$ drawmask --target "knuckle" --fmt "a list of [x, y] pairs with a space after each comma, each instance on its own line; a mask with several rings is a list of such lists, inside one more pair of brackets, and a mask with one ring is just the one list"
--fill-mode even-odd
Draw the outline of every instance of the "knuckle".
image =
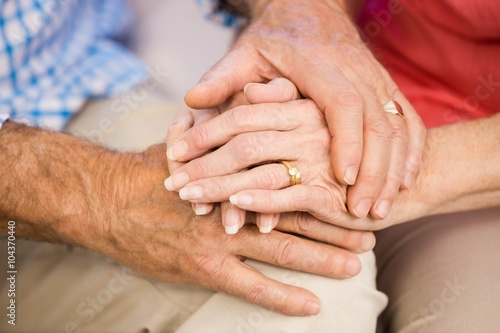
[[258, 136], [250, 133], [251, 134], [243, 134], [236, 137], [234, 143], [236, 152], [243, 161], [250, 162], [256, 161], [261, 151], [261, 147]]
[[387, 119], [380, 118], [378, 119], [373, 121], [369, 123], [368, 127], [368, 131], [372, 134], [371, 135], [379, 139], [384, 140], [386, 141], [390, 139], [392, 135], [392, 127]]
[[317, 147], [317, 150], [315, 149], [316, 152], [325, 153], [325, 152], [329, 153], [330, 151], [331, 139], [332, 141], [329, 131], [325, 128], [321, 128], [313, 133], [310, 143], [311, 147]]
[[395, 126], [393, 129], [392, 134], [392, 138], [397, 141], [404, 143], [407, 143], [408, 141], [408, 134], [407, 129], [405, 125], [401, 125], [399, 126]]
[[191, 162], [189, 167], [190, 167], [191, 172], [189, 172], [189, 173], [191, 180], [194, 180], [206, 177], [210, 175], [213, 175], [214, 173], [210, 164], [205, 161], [200, 160], [196, 160], [192, 162]]
[[205, 125], [200, 125], [192, 128], [191, 134], [192, 140], [194, 147], [195, 148], [199, 150], [204, 149], [208, 147], [210, 142], [210, 134], [207, 129]]
[[279, 266], [283, 266], [285, 267], [290, 265], [293, 261], [295, 257], [296, 251], [295, 252], [296, 246], [295, 241], [290, 238], [281, 241], [280, 245], [279, 243], [277, 254], [276, 261]]
[[250, 302], [259, 304], [263, 303], [266, 298], [266, 296], [268, 293], [268, 287], [266, 283], [262, 281], [258, 281], [249, 287], [248, 290], [246, 297]]
[[229, 187], [227, 183], [222, 180], [218, 179], [209, 183], [204, 186], [204, 191], [209, 199], [213, 199], [212, 200], [220, 198], [225, 198], [229, 196], [230, 195], [229, 191]]
[[385, 186], [391, 193], [397, 192], [401, 184], [403, 178], [403, 174], [402, 171], [393, 174], [391, 173], [386, 176]]
[[282, 85], [280, 89], [280, 96], [279, 100], [284, 102], [288, 102], [293, 101], [296, 97], [296, 92], [295, 88], [292, 82], [288, 81]]
[[227, 112], [228, 118], [228, 125], [233, 128], [239, 129], [249, 127], [257, 121], [255, 113], [252, 109], [244, 106], [239, 106]]
[[340, 106], [348, 110], [359, 109], [363, 109], [364, 105], [363, 99], [361, 97], [357, 91], [356, 92], [353, 88], [351, 89], [345, 89], [337, 92], [337, 99]]
[[192, 269], [194, 269], [195, 274], [202, 276], [215, 276], [219, 275], [220, 267], [222, 267], [221, 262], [212, 255], [206, 254], [192, 259], [188, 261], [188, 266]]
[[[385, 181], [386, 174], [378, 174], [373, 172], [371, 173], [366, 173], [362, 176], [362, 180], [360, 180], [360, 183], [366, 184], [370, 184], [371, 186], [364, 189], [363, 194], [363, 196], [370, 199], [374, 199], [378, 193], [378, 192], [384, 183]], [[361, 191], [358, 187], [356, 191]]]
[[299, 213], [298, 212], [296, 220], [297, 226], [299, 233], [304, 235], [308, 235], [314, 230], [318, 223], [318, 221], [314, 220], [313, 219], [309, 214]]
[[360, 243], [361, 237], [357, 236], [358, 232], [343, 228], [341, 228], [340, 231], [340, 235], [339, 237], [343, 245], [354, 245]]

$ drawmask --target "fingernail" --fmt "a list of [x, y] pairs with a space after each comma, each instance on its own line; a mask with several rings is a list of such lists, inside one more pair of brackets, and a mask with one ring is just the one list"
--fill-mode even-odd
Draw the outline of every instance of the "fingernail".
[[406, 174], [403, 181], [403, 186], [407, 189], [411, 188], [411, 187], [413, 184], [413, 175], [410, 173], [406, 173]]
[[239, 229], [238, 220], [239, 216], [238, 212], [234, 209], [228, 209], [226, 213], [225, 224], [225, 232], [230, 235], [236, 234], [237, 233]]
[[357, 176], [359, 169], [359, 167], [355, 166], [350, 166], [346, 171], [344, 175], [344, 181], [349, 185], [354, 185], [356, 181]]
[[315, 302], [308, 302], [305, 307], [304, 310], [307, 315], [318, 315], [321, 309], [321, 305], [319, 303]]
[[173, 184], [172, 186], [172, 181], [171, 177], [167, 177], [169, 178], [165, 179], [164, 184], [165, 188], [169, 191], [174, 191]]
[[191, 187], [186, 187], [182, 188], [179, 192], [179, 195], [182, 200], [195, 200], [203, 198], [204, 194], [203, 188], [199, 186], [193, 186]]
[[226, 226], [225, 229], [226, 234], [231, 235], [237, 234], [239, 229], [238, 226], [239, 225], [233, 225], [231, 226]]
[[377, 216], [378, 214], [380, 218], [384, 219], [388, 216], [390, 209], [390, 205], [389, 201], [385, 201], [387, 200], [383, 201], [377, 206], [376, 210]]
[[170, 176], [165, 182], [167, 184], [164, 186], [168, 186], [167, 185], [171, 188], [171, 192], [172, 191], [176, 189], [182, 188], [190, 182], [189, 176], [184, 172], [180, 172]]
[[272, 225], [267, 225], [269, 226], [259, 226], [259, 231], [264, 234], [267, 234], [271, 232], [272, 230]]
[[186, 141], [182, 140], [173, 145], [172, 147], [168, 148], [167, 153], [168, 160], [175, 161], [184, 156], [188, 153], [188, 145]]
[[236, 206], [248, 206], [253, 204], [253, 197], [249, 195], [245, 194], [242, 194], [238, 195], [231, 195], [229, 199], [232, 204]]
[[254, 84], [255, 83], [249, 83], [245, 85], [243, 90], [246, 95], [247, 90], [250, 86]]
[[271, 215], [265, 214], [261, 216], [259, 223], [259, 231], [262, 233], [266, 234], [271, 232], [272, 231], [273, 223], [273, 215]]
[[354, 213], [355, 215], [360, 218], [364, 218], [367, 217], [369, 211], [372, 205], [372, 201], [371, 201], [367, 199], [360, 201], [356, 207], [355, 206]]
[[366, 252], [370, 251], [375, 247], [376, 241], [375, 237], [371, 234], [369, 233], [365, 233], [367, 234], [364, 234], [361, 240], [361, 248], [363, 252]]
[[346, 274], [352, 277], [357, 275], [360, 272], [361, 268], [359, 261], [355, 259], [351, 258], [349, 259], [348, 259], [345, 266], [345, 270]]
[[203, 216], [208, 214], [210, 210], [210, 206], [206, 204], [195, 204], [195, 214], [199, 216]]

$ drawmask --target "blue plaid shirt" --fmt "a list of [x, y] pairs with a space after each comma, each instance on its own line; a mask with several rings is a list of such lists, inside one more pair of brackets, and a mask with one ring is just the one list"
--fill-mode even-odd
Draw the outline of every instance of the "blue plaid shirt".
[[[146, 77], [145, 67], [134, 55], [123, 46], [131, 26], [132, 16], [126, 5], [126, 0], [0, 0], [0, 126], [7, 118], [30, 125], [39, 126], [56, 130], [62, 129], [70, 117], [90, 98], [101, 98], [123, 93], [143, 81]], [[197, 0], [209, 18], [219, 21], [226, 25], [234, 25], [236, 21], [233, 16], [221, 9], [216, 0]]]

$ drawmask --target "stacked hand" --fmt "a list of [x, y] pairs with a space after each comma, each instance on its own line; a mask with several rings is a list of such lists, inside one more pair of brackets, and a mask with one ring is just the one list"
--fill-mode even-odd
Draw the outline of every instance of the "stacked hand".
[[[375, 241], [372, 233], [346, 230], [317, 220], [304, 213], [283, 214], [279, 226], [268, 235], [262, 235], [253, 225], [244, 226], [237, 235], [227, 235], [221, 225], [219, 208], [204, 217], [196, 216], [185, 202], [181, 201], [176, 194], [166, 191], [161, 182], [168, 176], [164, 145], [157, 145], [142, 154], [120, 159], [113, 164], [116, 171], [108, 183], [115, 187], [106, 192], [105, 198], [111, 210], [105, 218], [97, 216], [92, 220], [99, 221], [99, 236], [92, 240], [92, 249], [100, 252], [139, 272], [164, 281], [199, 284], [208, 288], [229, 293], [260, 305], [292, 315], [310, 315], [319, 312], [319, 301], [316, 296], [304, 289], [277, 282], [264, 276], [243, 262], [245, 257], [281, 266], [334, 278], [347, 278], [358, 274], [361, 268], [359, 258], [352, 252], [364, 252], [373, 248]], [[319, 243], [306, 238], [317, 239]], [[300, 234], [308, 238], [294, 236]]]
[[[351, 18], [359, 1], [329, 0], [298, 0], [291, 3], [285, 0], [255, 0], [245, 2], [252, 8], [251, 23], [238, 39], [231, 51], [202, 78], [199, 85], [191, 90], [186, 96], [187, 105], [196, 109], [216, 107], [238, 92], [249, 82], [266, 82], [279, 77], [286, 77], [296, 84], [302, 96], [312, 99], [323, 113], [326, 120], [331, 138], [330, 157], [333, 173], [340, 184], [350, 185], [347, 195], [347, 208], [353, 215], [363, 218], [370, 214], [373, 218], [384, 219], [389, 215], [391, 206], [401, 187], [410, 188], [421, 165], [426, 132], [420, 118], [386, 71], [362, 41]], [[405, 119], [384, 112], [383, 106], [391, 100], [396, 100], [404, 109]]]
[[[331, 138], [323, 114], [312, 100], [296, 100], [298, 93], [294, 85], [286, 79], [276, 79], [267, 84], [251, 84], [246, 87], [245, 94], [248, 104], [235, 107], [217, 116], [213, 111], [192, 127], [186, 126], [180, 131], [174, 127], [169, 133], [169, 143], [176, 143], [169, 149], [168, 156], [176, 155], [176, 169], [166, 181], [167, 189], [180, 191], [181, 198], [198, 205], [223, 201], [227, 212], [238, 208], [260, 213], [261, 219], [257, 218], [257, 224], [261, 230], [267, 232], [278, 224], [280, 212], [304, 211], [309, 213], [319, 220], [349, 228], [375, 229], [385, 227], [387, 223], [373, 224], [370, 218], [356, 219], [347, 212], [346, 203], [347, 187], [336, 180], [330, 161], [329, 147]], [[286, 168], [277, 161], [292, 161], [301, 172], [302, 184], [290, 187], [290, 178]], [[244, 213], [233, 220], [231, 213], [223, 215], [223, 223], [228, 231], [236, 225], [240, 228], [244, 222]], [[193, 115], [206, 115], [209, 111], [197, 112]]]

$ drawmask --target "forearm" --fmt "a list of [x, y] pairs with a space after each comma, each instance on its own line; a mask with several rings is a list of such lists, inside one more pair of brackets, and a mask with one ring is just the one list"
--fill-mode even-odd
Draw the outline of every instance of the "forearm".
[[118, 162], [122, 156], [88, 142], [63, 134], [46, 131], [21, 125], [7, 121], [0, 133], [0, 162], [3, 167], [0, 183], [0, 234], [6, 234], [8, 220], [16, 220], [16, 234], [21, 238], [71, 244], [88, 247], [88, 242], [104, 231], [98, 227], [106, 225], [101, 221], [112, 211], [106, 211], [100, 203], [104, 202], [105, 191], [113, 187], [109, 182], [111, 173], [120, 171], [114, 169], [113, 161]]
[[396, 224], [424, 216], [477, 209], [500, 205], [500, 114], [490, 118], [458, 123], [452, 125], [429, 129], [426, 148], [424, 155], [424, 166], [413, 189], [402, 192], [394, 208], [394, 213], [390, 215]]

